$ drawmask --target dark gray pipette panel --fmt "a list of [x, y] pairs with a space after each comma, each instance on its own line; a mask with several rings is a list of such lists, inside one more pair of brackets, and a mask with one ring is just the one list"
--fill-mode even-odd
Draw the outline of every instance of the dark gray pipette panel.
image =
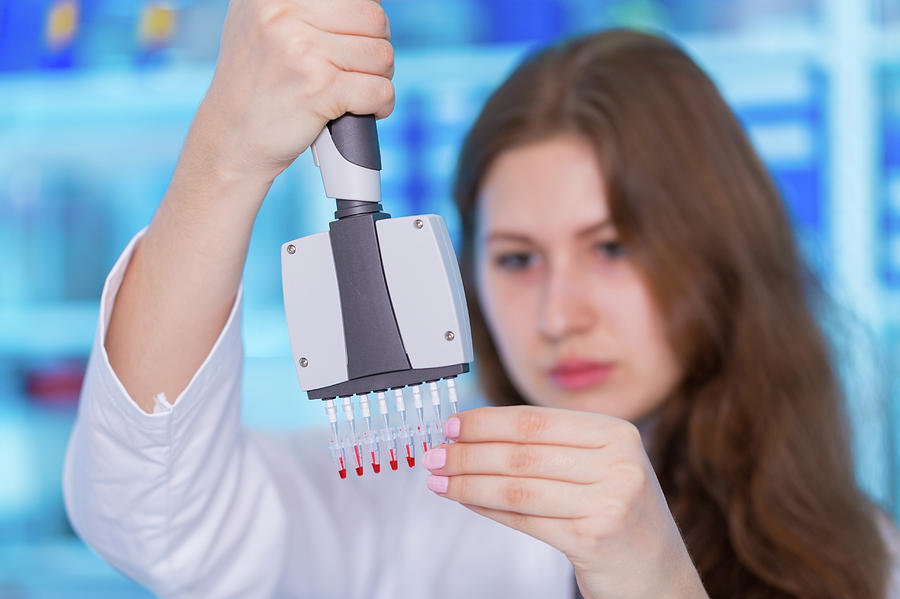
[[329, 232], [337, 276], [347, 353], [349, 379], [411, 368], [402, 341], [394, 315], [382, 268], [375, 226], [375, 219], [388, 217], [383, 213], [357, 215], [331, 222]]
[[374, 115], [361, 116], [347, 113], [336, 119], [328, 122], [327, 126], [338, 152], [348, 161], [362, 167], [377, 170], [382, 169], [376, 123]]

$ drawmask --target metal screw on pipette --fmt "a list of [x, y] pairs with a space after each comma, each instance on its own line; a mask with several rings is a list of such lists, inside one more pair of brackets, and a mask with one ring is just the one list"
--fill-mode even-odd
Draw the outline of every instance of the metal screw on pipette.
[[414, 222], [415, 227], [418, 229], [422, 229], [424, 225], [424, 222], [420, 219], [416, 219]]
[[303, 357], [302, 356], [299, 360], [299, 362], [300, 366], [304, 368], [308, 366], [308, 362], [307, 358]]
[[288, 254], [294, 255], [293, 254], [295, 253], [296, 249], [294, 245], [293, 244], [289, 244], [286, 249]]
[[446, 331], [448, 332], [445, 332], [444, 336], [447, 341], [451, 341], [455, 338], [455, 334], [451, 331]]

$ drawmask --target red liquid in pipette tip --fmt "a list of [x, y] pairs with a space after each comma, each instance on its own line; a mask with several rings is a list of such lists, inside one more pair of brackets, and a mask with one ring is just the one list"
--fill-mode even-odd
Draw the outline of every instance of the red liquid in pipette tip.
[[373, 469], [376, 474], [380, 472], [380, 464], [376, 462], [375, 453], [374, 451], [371, 452], [372, 462], [372, 467]]
[[397, 460], [393, 449], [390, 449], [389, 451], [391, 459], [390, 461], [391, 469], [393, 470], [397, 470], [398, 466], [398, 462]]
[[357, 463], [356, 472], [358, 476], [363, 476], [363, 469], [360, 455], [359, 446], [354, 444], [354, 450], [356, 458]]
[[415, 459], [411, 454], [410, 446], [407, 443], [406, 448], [407, 457], [406, 457], [409, 467], [414, 467], [415, 463]]
[[346, 469], [344, 466], [344, 461], [342, 457], [339, 459], [341, 467], [340, 471], [339, 469], [339, 474], [341, 479], [345, 479], [346, 477]]

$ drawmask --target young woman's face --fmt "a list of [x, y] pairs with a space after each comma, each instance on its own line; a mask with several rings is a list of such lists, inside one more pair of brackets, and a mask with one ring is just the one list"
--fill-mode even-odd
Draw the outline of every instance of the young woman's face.
[[677, 383], [681, 371], [665, 337], [663, 323], [648, 289], [628, 255], [628, 248], [621, 246], [610, 218], [602, 176], [587, 141], [568, 135], [506, 151], [495, 159], [483, 180], [479, 193], [476, 261], [480, 303], [504, 367], [521, 395], [532, 404], [598, 412], [634, 421], [655, 410]]

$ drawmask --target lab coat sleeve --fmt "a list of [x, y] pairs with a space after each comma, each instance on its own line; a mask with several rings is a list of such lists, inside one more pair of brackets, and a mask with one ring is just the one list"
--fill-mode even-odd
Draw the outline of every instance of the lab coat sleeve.
[[69, 442], [64, 468], [63, 485], [66, 509], [75, 531], [113, 566], [163, 597], [266, 597], [274, 595], [283, 570], [288, 542], [285, 504], [260, 453], [239, 422], [243, 353], [241, 335], [242, 285], [227, 321], [208, 356], [175, 402], [159, 401], [155, 413], [147, 414], [136, 405], [112, 369], [103, 343], [114, 300], [132, 252], [146, 228], [136, 234], [111, 270], [102, 291], [99, 321], [83, 384], [76, 421]]

